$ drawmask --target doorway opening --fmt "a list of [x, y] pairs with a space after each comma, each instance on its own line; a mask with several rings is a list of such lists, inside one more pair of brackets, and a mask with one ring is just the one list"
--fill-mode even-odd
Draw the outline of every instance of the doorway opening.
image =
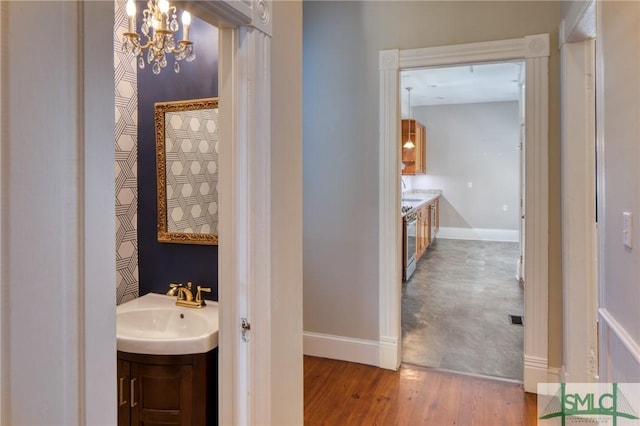
[[[525, 80], [525, 64], [522, 60], [405, 70], [400, 72], [401, 116], [413, 118], [426, 133], [421, 151], [426, 166], [419, 171], [405, 167], [401, 170], [403, 211], [407, 208], [405, 201], [421, 199], [423, 195], [439, 194], [437, 216], [428, 218], [439, 226], [428, 226], [431, 232], [425, 248], [417, 253], [416, 271], [402, 284], [402, 362], [412, 364], [521, 381], [523, 376], [523, 355], [524, 323], [516, 320], [523, 317], [523, 287], [519, 284], [523, 267], [522, 238], [524, 221], [520, 208], [524, 194], [523, 177], [524, 120], [523, 87]], [[403, 147], [403, 159], [407, 156]], [[403, 212], [403, 224], [407, 221]]]
[[524, 210], [526, 215], [524, 246], [524, 314], [525, 319], [523, 383], [526, 391], [535, 392], [537, 382], [549, 381], [548, 354], [548, 75], [549, 40], [548, 34], [539, 34], [518, 39], [404, 50], [386, 50], [380, 52], [380, 171], [379, 175], [380, 259], [393, 259], [380, 262], [380, 367], [397, 369], [402, 359], [401, 335], [402, 253], [401, 211], [400, 152], [398, 144], [400, 117], [400, 71], [413, 69], [510, 61], [524, 61], [527, 70], [524, 87], [526, 108], [525, 119], [526, 146], [523, 151], [525, 168], [525, 189]]
[[[271, 50], [271, 5], [265, 5], [265, 19], [254, 20], [252, 7], [239, 8], [224, 0], [216, 2], [195, 2], [186, 6], [194, 17], [218, 29], [217, 34], [218, 76], [207, 80], [217, 86], [220, 140], [225, 140], [217, 146], [219, 157], [227, 166], [218, 168], [218, 223], [231, 225], [219, 227], [219, 241], [218, 262], [226, 267], [217, 271], [218, 297], [224, 305], [219, 314], [219, 365], [232, 366], [228, 368], [219, 368], [219, 384], [228, 391], [219, 395], [219, 423], [224, 424], [252, 424], [257, 419], [270, 418], [272, 358], [263, 355], [272, 353], [269, 333], [256, 333], [248, 346], [239, 332], [224, 332], [235, 328], [238, 318], [246, 318], [260, 324], [262, 330], [271, 330], [271, 270], [263, 266], [271, 260], [271, 181], [265, 177], [271, 176], [271, 158], [268, 154], [271, 144], [269, 105], [271, 81], [270, 66]], [[196, 46], [204, 47], [212, 43], [211, 32], [195, 31], [191, 35]], [[178, 84], [190, 83], [189, 66], [204, 62], [205, 57], [188, 64], [181, 65], [180, 74], [183, 78]], [[125, 1], [119, 0], [114, 14], [118, 20], [124, 18]], [[175, 73], [171, 65], [156, 78], [166, 79]], [[185, 98], [203, 97], [189, 91], [183, 90]], [[201, 268], [210, 268], [211, 260], [198, 263]], [[129, 82], [124, 80], [121, 86], [130, 91]], [[206, 38], [200, 43], [195, 39], [200, 35]], [[261, 143], [254, 143], [258, 136]]]

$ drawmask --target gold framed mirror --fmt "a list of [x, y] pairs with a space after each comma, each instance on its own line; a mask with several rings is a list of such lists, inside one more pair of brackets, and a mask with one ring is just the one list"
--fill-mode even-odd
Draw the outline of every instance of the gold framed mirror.
[[158, 242], [211, 245], [218, 245], [218, 169], [219, 165], [218, 146], [218, 97], [191, 100], [155, 103], [154, 108], [156, 135], [157, 200], [158, 204]]

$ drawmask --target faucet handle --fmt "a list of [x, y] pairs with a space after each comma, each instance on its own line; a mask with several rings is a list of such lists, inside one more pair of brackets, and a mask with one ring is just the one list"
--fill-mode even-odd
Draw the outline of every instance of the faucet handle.
[[197, 286], [196, 301], [196, 302], [200, 302], [202, 306], [205, 306], [206, 304], [204, 299], [202, 296], [202, 292], [206, 292], [210, 293], [211, 292], [211, 288], [204, 287], [200, 286]]
[[179, 290], [179, 288], [183, 287], [183, 284], [181, 283], [170, 283], [169, 285], [170, 289], [168, 290], [166, 294], [170, 296], [176, 296]]

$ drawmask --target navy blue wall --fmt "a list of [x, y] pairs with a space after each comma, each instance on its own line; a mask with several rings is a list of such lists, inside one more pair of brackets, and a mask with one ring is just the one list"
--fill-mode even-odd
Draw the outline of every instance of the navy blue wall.
[[[143, 295], [150, 292], [163, 293], [167, 291], [169, 283], [192, 281], [194, 285], [201, 285], [212, 288], [212, 293], [206, 297], [218, 301], [218, 247], [157, 242], [157, 218], [154, 107], [155, 102], [183, 100], [218, 96], [218, 32], [217, 28], [192, 16], [192, 23], [189, 33], [190, 39], [195, 42], [196, 58], [193, 62], [180, 61], [180, 74], [173, 72], [173, 58], [169, 57], [167, 67], [158, 75], [153, 74], [149, 64], [142, 70], [138, 69], [138, 225], [139, 269], [140, 284], [138, 294]], [[147, 2], [137, 2], [138, 16], [137, 23], [143, 22], [139, 13], [145, 6]], [[181, 10], [177, 16], [180, 22]], [[180, 30], [178, 37], [182, 37]]]

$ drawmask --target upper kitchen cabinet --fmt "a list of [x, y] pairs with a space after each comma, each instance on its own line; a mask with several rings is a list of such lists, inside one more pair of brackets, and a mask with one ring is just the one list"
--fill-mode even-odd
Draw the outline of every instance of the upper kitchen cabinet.
[[[400, 143], [402, 154], [402, 162], [405, 166], [401, 173], [404, 175], [426, 174], [426, 131], [424, 126], [414, 119], [402, 119], [402, 135]], [[404, 147], [405, 143], [410, 139], [414, 143], [415, 147]]]

